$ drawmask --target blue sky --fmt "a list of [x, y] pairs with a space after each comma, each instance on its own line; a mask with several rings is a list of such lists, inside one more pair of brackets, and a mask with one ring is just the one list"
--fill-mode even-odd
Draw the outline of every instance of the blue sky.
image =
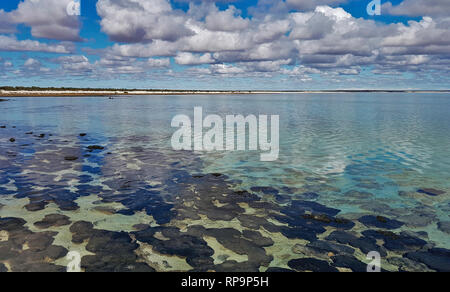
[[[450, 57], [450, 0], [398, 0], [382, 1], [381, 15], [368, 15], [366, 7], [371, 0], [244, 0], [201, 1], [179, 0], [7, 0], [0, 3], [0, 86], [41, 86], [192, 89], [407, 89], [450, 89], [449, 69]], [[77, 1], [81, 4], [80, 15], [72, 13]]]

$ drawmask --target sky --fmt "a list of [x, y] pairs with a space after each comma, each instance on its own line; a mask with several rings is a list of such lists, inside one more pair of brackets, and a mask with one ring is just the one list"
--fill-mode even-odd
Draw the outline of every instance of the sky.
[[0, 86], [82, 87], [113, 88], [257, 90], [406, 89], [450, 89], [450, 0], [381, 0], [379, 13], [369, 0], [150, 0], [9, 0], [0, 2]]

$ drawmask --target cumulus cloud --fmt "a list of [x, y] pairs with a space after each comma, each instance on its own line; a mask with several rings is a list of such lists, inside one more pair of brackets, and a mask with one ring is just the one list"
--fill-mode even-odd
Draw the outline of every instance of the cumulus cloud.
[[333, 6], [331, 5], [336, 5], [341, 4], [347, 2], [347, 0], [286, 0], [286, 5], [287, 3], [288, 7], [300, 10], [314, 10], [317, 6], [328, 5]]
[[170, 41], [174, 41], [184, 36], [191, 34], [191, 32], [186, 25], [186, 18], [182, 12], [173, 10], [168, 0], [154, 0], [150, 1], [144, 0], [99, 0], [97, 3], [97, 12], [102, 19], [101, 21], [102, 31], [109, 35], [112, 40], [120, 42], [132, 42], [151, 41], [155, 39]]
[[194, 65], [207, 64], [214, 63], [215, 61], [211, 54], [209, 53], [202, 55], [195, 55], [191, 53], [185, 52], [180, 52], [175, 58], [176, 63], [180, 65]]
[[449, 16], [450, 8], [450, 1], [446, 0], [403, 0], [399, 5], [394, 5], [390, 2], [385, 3], [382, 7], [384, 11], [390, 14], [395, 15], [420, 16]]
[[[178, 16], [184, 19], [184, 26], [189, 32], [176, 39], [167, 40], [157, 36], [148, 41], [126, 44], [117, 44], [107, 50], [108, 54], [130, 58], [161, 57], [174, 57], [176, 64], [193, 66], [211, 64], [208, 68], [191, 69], [190, 73], [207, 74], [224, 74], [228, 75], [251, 74], [259, 72], [294, 75], [300, 72], [286, 67], [299, 65], [303, 74], [317, 74], [317, 70], [323, 74], [348, 75], [360, 74], [362, 66], [371, 66], [378, 70], [385, 67], [386, 71], [405, 70], [429, 70], [431, 65], [435, 71], [439, 66], [435, 60], [449, 55], [449, 38], [448, 19], [424, 17], [421, 21], [411, 21], [406, 24], [401, 23], [381, 24], [374, 21], [354, 17], [343, 9], [326, 6], [317, 6], [312, 10], [301, 12], [296, 11], [284, 12], [283, 16], [270, 14], [246, 19], [233, 6], [221, 11], [212, 3], [203, 3], [198, 5], [192, 4], [188, 12]], [[167, 6], [161, 14], [174, 12]], [[129, 5], [131, 0], [123, 0], [122, 5]], [[444, 65], [439, 68], [444, 71]], [[238, 20], [232, 25], [233, 20]]]
[[[232, 5], [235, 1], [223, 1], [231, 4], [218, 7], [214, 1], [189, 1], [189, 11], [176, 10], [168, 0], [98, 0], [97, 7], [101, 29], [115, 44], [105, 49], [84, 51], [88, 55], [97, 54], [96, 62], [92, 62], [85, 56], [66, 56], [52, 60], [60, 65], [59, 74], [92, 76], [97, 78], [120, 75], [125, 75], [142, 78], [159, 75], [181, 78], [183, 74], [190, 77], [215, 76], [265, 78], [273, 76], [283, 76], [288, 79], [293, 78], [306, 82], [312, 80], [311, 75], [318, 75], [337, 82], [346, 78], [354, 78], [367, 68], [377, 74], [400, 74], [405, 71], [417, 74], [438, 74], [447, 77], [450, 57], [450, 17], [432, 11], [417, 21], [393, 23], [381, 23], [372, 19], [356, 18], [342, 8], [335, 6], [346, 1], [340, 0], [301, 0], [272, 1], [260, 0], [257, 7], [244, 14]], [[66, 43], [55, 44], [32, 41], [19, 41], [12, 36], [0, 36], [0, 50], [37, 51], [64, 53], [73, 51], [73, 47]], [[411, 3], [420, 4], [424, 1], [404, 0], [403, 5], [387, 6], [394, 15], [403, 6], [402, 11], [409, 11], [407, 15], [414, 15]], [[172, 63], [187, 67], [182, 74], [171, 70]], [[437, 0], [432, 1], [442, 8], [448, 5]]]
[[63, 54], [67, 53], [71, 53], [74, 49], [73, 44], [67, 43], [52, 44], [42, 43], [38, 41], [28, 40], [19, 40], [14, 36], [0, 35], [0, 51], [22, 51], [37, 52], [58, 53]]
[[67, 7], [72, 0], [24, 0], [26, 1], [20, 2], [17, 9], [7, 14], [8, 20], [9, 23], [20, 24], [24, 24], [31, 27], [31, 33], [34, 37], [52, 39], [66, 41], [78, 41], [82, 40], [79, 36], [80, 24], [78, 17], [75, 15], [69, 15], [67, 12]]
[[1, 9], [0, 10], [0, 33], [11, 33], [15, 32], [15, 24], [14, 24], [10, 14]]
[[219, 11], [217, 8], [215, 9], [207, 15], [205, 20], [206, 28], [212, 31], [239, 31], [248, 28], [250, 21], [247, 19], [242, 18], [239, 14], [240, 13], [234, 6], [230, 6], [227, 10], [223, 11]]

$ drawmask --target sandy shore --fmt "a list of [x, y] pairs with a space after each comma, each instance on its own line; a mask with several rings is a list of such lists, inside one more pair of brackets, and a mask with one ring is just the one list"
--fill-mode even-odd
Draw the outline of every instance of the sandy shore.
[[450, 91], [426, 91], [404, 90], [351, 90], [321, 91], [205, 91], [167, 90], [160, 90], [162, 91], [152, 90], [147, 91], [145, 90], [122, 91], [112, 90], [110, 91], [86, 90], [20, 90], [14, 91], [0, 90], [0, 97], [60, 97], [83, 96], [114, 96], [137, 95], [220, 95], [227, 94], [225, 95], [234, 94], [281, 94], [322, 93], [359, 93], [363, 92], [384, 93], [450, 93]]

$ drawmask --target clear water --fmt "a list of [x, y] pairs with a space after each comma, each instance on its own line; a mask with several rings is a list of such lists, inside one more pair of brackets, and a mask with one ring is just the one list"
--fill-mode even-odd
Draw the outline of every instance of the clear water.
[[[92, 138], [88, 143], [107, 145], [112, 149], [125, 139], [128, 144], [156, 149], [171, 155], [170, 138], [175, 129], [170, 127], [171, 119], [178, 114], [193, 116], [193, 107], [202, 106], [205, 114], [217, 114], [223, 117], [228, 114], [267, 114], [280, 116], [280, 156], [277, 162], [259, 162], [259, 152], [196, 153], [203, 163], [192, 167], [191, 171], [207, 173], [223, 173], [239, 183], [237, 187], [249, 189], [254, 186], [287, 187], [303, 192], [315, 192], [319, 196], [315, 200], [327, 206], [339, 209], [350, 218], [356, 214], [373, 214], [387, 216], [411, 224], [404, 230], [427, 231], [430, 240], [440, 247], [450, 248], [450, 236], [437, 228], [437, 223], [450, 220], [450, 94], [444, 94], [356, 93], [352, 94], [305, 94], [197, 96], [148, 96], [116, 97], [113, 101], [103, 97], [45, 98], [16, 98], [1, 104], [0, 124], [13, 125], [22, 132], [34, 130], [49, 133], [59, 137], [73, 137], [86, 132]], [[412, 215], [425, 207], [432, 211], [434, 218], [431, 224], [415, 226]], [[421, 188], [432, 188], [446, 193], [433, 198], [416, 192]], [[367, 197], [348, 196], [349, 190], [370, 193]], [[7, 148], [9, 135], [0, 134], [0, 142]], [[133, 137], [147, 137], [145, 141], [133, 141]], [[15, 131], [10, 129], [6, 132], [10, 135]]]

